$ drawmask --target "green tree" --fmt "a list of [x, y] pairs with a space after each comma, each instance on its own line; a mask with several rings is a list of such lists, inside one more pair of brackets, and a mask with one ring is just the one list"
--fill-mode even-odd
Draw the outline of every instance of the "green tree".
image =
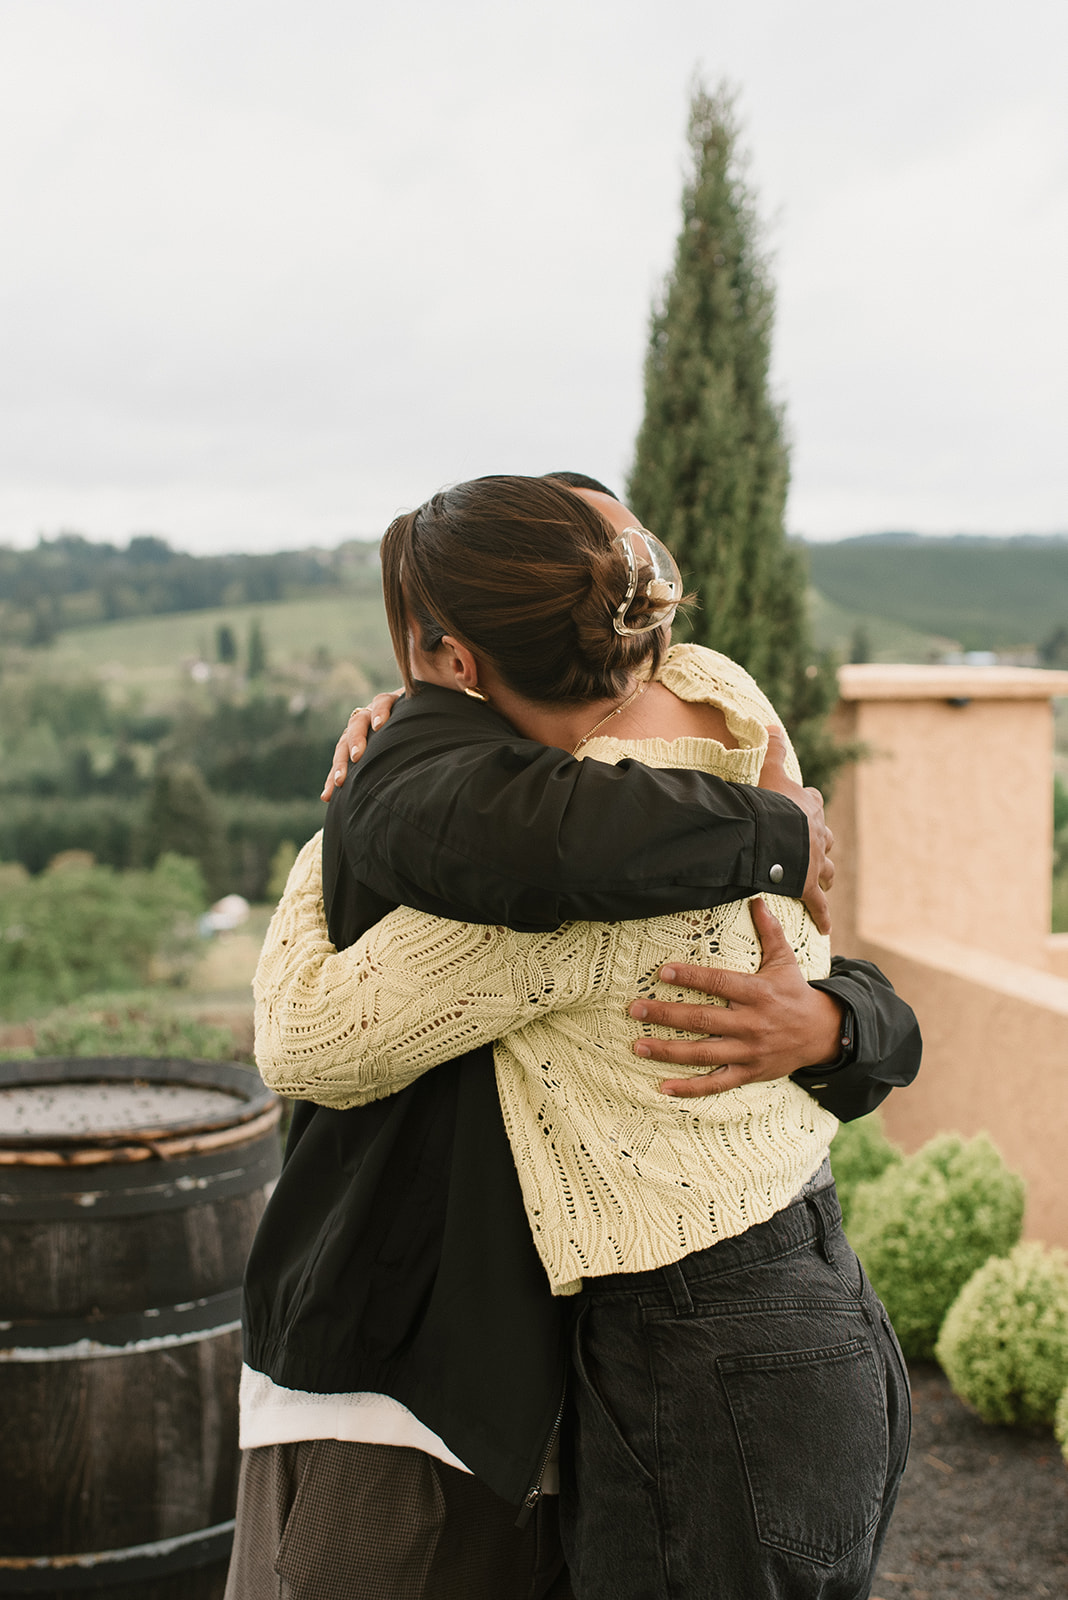
[[692, 98], [689, 132], [692, 167], [684, 191], [674, 266], [653, 313], [645, 373], [645, 410], [628, 487], [629, 504], [671, 548], [699, 604], [676, 636], [712, 646], [742, 663], [768, 693], [790, 731], [808, 780], [826, 788], [843, 757], [825, 732], [824, 717], [837, 696], [833, 660], [812, 648], [806, 611], [806, 566], [802, 549], [787, 541], [783, 524], [790, 469], [782, 409], [768, 389], [775, 293], [752, 192], [745, 181], [733, 95], [723, 86], [712, 96], [699, 86]]
[[250, 680], [263, 676], [267, 666], [267, 655], [265, 638], [259, 618], [254, 618], [250, 626], [248, 638], [247, 671]]
[[222, 623], [218, 625], [216, 636], [216, 648], [217, 658], [220, 663], [233, 663], [237, 657], [237, 645], [232, 626], [228, 623]]
[[30, 646], [43, 647], [51, 645], [54, 641], [57, 629], [57, 617], [58, 609], [54, 600], [39, 598], [34, 604], [28, 642]]
[[145, 855], [151, 865], [167, 852], [188, 858], [198, 864], [209, 894], [216, 897], [227, 888], [227, 853], [224, 821], [218, 804], [199, 770], [190, 763], [166, 762], [158, 765], [147, 799], [144, 816]]
[[1038, 649], [1038, 655], [1043, 666], [1062, 669], [1068, 666], [1068, 627], [1062, 624], [1055, 628]]
[[269, 902], [278, 901], [284, 892], [289, 875], [298, 854], [297, 847], [291, 839], [285, 839], [278, 846], [271, 859], [267, 888], [267, 898]]

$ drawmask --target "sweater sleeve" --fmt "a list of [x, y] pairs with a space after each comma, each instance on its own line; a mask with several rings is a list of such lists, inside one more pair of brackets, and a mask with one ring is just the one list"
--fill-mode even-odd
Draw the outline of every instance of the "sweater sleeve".
[[389, 914], [341, 953], [329, 941], [322, 905], [321, 833], [302, 848], [269, 928], [254, 981], [257, 1065], [266, 1084], [280, 1093], [339, 1109], [364, 1104], [402, 1090], [432, 1067], [496, 1039], [538, 1014], [565, 1006], [594, 991], [611, 967], [612, 928], [572, 923], [543, 934], [520, 934], [507, 928], [446, 920], [401, 907]]

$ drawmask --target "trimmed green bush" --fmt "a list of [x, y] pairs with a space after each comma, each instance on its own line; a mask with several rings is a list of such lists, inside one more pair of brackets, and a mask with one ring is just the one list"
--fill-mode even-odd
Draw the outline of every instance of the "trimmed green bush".
[[990, 1139], [983, 1134], [967, 1142], [955, 1135], [941, 1135], [928, 1142], [919, 1152], [886, 1169], [878, 1179], [857, 1185], [850, 1209], [850, 1240], [888, 1311], [905, 1355], [915, 1359], [931, 1358], [944, 1315], [968, 1279], [991, 1255], [1006, 1255], [1019, 1238], [1024, 1208], [1023, 1178], [1009, 1170]]
[[1059, 1398], [1054, 1417], [1054, 1425], [1055, 1435], [1060, 1445], [1066, 1464], [1068, 1464], [1068, 1387], [1066, 1387]]
[[888, 1168], [902, 1161], [902, 1151], [886, 1137], [878, 1112], [852, 1122], [841, 1124], [832, 1143], [831, 1162], [842, 1210], [844, 1226], [848, 1229], [853, 1197], [859, 1183], [876, 1179]]
[[1052, 1423], [1068, 1382], [1068, 1259], [1063, 1252], [1029, 1241], [1016, 1246], [1007, 1258], [990, 1259], [972, 1275], [947, 1313], [936, 1347], [937, 1357], [958, 1396], [989, 1423]]

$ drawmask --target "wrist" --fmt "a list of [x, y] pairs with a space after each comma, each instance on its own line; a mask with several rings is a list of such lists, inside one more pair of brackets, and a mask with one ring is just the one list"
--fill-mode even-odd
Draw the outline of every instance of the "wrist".
[[853, 1047], [853, 1019], [850, 1009], [835, 996], [825, 991], [812, 988], [813, 1014], [813, 1042], [820, 1053], [813, 1055], [807, 1064], [809, 1068], [833, 1069], [850, 1059]]

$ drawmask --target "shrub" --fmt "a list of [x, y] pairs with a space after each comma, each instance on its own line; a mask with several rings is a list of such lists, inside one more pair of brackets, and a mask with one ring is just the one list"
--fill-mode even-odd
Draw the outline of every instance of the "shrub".
[[204, 905], [203, 885], [195, 864], [170, 855], [161, 857], [153, 871], [118, 873], [107, 867], [70, 865], [5, 889], [0, 914], [0, 991], [4, 1014], [18, 1016], [68, 1001], [95, 990], [139, 987], [147, 980], [154, 965], [161, 962], [177, 977], [197, 947], [196, 916]]
[[35, 1026], [34, 1056], [134, 1056], [232, 1060], [238, 1055], [229, 1029], [168, 1011], [158, 998], [149, 994], [127, 997], [105, 996], [81, 1001], [56, 1011]]
[[880, 1117], [875, 1113], [852, 1122], [841, 1124], [834, 1138], [831, 1153], [832, 1166], [843, 1215], [844, 1226], [848, 1227], [854, 1192], [859, 1183], [877, 1178], [889, 1167], [901, 1163], [903, 1152], [886, 1137]]
[[954, 1134], [933, 1138], [918, 1153], [887, 1169], [875, 1180], [858, 1184], [852, 1198], [849, 1236], [890, 1316], [906, 1356], [930, 1359], [946, 1311], [969, 1278], [991, 1255], [1006, 1255], [1019, 1238], [1024, 1206], [1024, 1180], [1009, 1170], [986, 1134], [966, 1142]]
[[1018, 1245], [1007, 1258], [989, 1260], [973, 1274], [947, 1312], [935, 1353], [957, 1395], [986, 1421], [996, 1423], [1051, 1423], [1068, 1379], [1068, 1256], [1032, 1242]]
[[1055, 1410], [1054, 1423], [1055, 1435], [1060, 1445], [1067, 1465], [1068, 1463], [1068, 1386], [1066, 1386], [1059, 1399]]

